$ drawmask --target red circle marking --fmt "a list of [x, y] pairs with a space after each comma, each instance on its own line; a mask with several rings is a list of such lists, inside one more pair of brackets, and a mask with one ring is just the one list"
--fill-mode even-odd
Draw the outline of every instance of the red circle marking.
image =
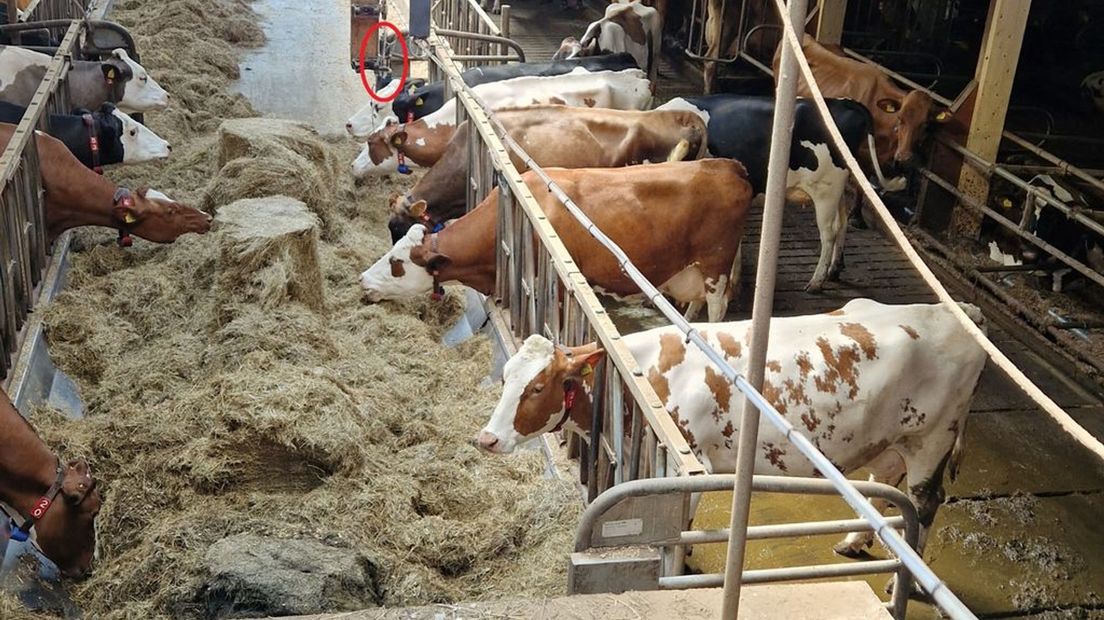
[[[371, 98], [380, 103], [388, 103], [394, 100], [402, 91], [409, 72], [409, 52], [405, 38], [397, 26], [389, 21], [381, 21], [369, 28], [361, 42], [359, 50], [359, 73], [363, 86]], [[395, 33], [400, 43], [403, 59], [403, 67], [398, 86], [392, 94], [386, 97], [380, 96], [372, 89], [366, 76], [365, 59], [367, 45], [373, 34], [381, 27], [386, 27]]]

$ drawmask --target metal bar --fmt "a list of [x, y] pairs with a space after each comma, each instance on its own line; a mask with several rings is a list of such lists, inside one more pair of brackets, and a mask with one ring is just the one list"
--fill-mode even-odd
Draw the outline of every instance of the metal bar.
[[[798, 76], [795, 50], [783, 45], [778, 75], [762, 225], [750, 330], [752, 337], [746, 373], [748, 383], [758, 394], [763, 384], [775, 287], [777, 265], [794, 122]], [[752, 478], [757, 454], [760, 413], [749, 393], [741, 417], [736, 459], [737, 484], [734, 489], [730, 527], [733, 536], [728, 545], [725, 571], [722, 618], [737, 618], [750, 510]], [[804, 23], [808, 0], [789, 0], [789, 17], [795, 23]]]
[[956, 197], [963, 206], [986, 215], [1010, 231], [1045, 251], [1069, 266], [1100, 286], [1104, 286], [1104, 276], [1086, 265], [1062, 252], [1050, 244], [1033, 234], [1020, 229], [1016, 224], [999, 213], [971, 197], [964, 195], [948, 182], [925, 168], [919, 171], [933, 183]]
[[[829, 564], [742, 571], [742, 583], [755, 584], [783, 581], [792, 581], [866, 575], [895, 572], [900, 565], [900, 560], [873, 560], [859, 563], [839, 564]], [[662, 577], [658, 581], [660, 590], [700, 588], [717, 588], [724, 582], [724, 575], [719, 573]]]
[[[746, 540], [762, 540], [766, 539], [873, 531], [871, 525], [863, 519], [848, 519], [801, 523], [792, 523], [751, 526], [747, 529]], [[731, 531], [727, 528], [712, 530], [696, 530], [681, 532], [678, 543], [686, 545], [706, 544], [728, 542]], [[895, 516], [885, 519], [895, 529], [903, 529], [905, 525], [905, 517]]]

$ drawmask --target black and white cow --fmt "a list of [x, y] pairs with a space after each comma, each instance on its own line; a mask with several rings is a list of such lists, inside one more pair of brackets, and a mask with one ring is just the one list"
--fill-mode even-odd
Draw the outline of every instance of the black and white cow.
[[[806, 291], [820, 291], [826, 279], [836, 277], [843, 268], [843, 251], [848, 209], [843, 198], [850, 176], [841, 158], [831, 145], [830, 138], [812, 100], [801, 99], [797, 101], [787, 189], [803, 191], [814, 204], [821, 244], [820, 258]], [[675, 98], [657, 109], [693, 110], [707, 123], [708, 149], [712, 156], [732, 158], [745, 164], [753, 190], [757, 195], [765, 191], [774, 105], [774, 98], [768, 97], [723, 94], [698, 97]], [[829, 99], [827, 105], [849, 148], [855, 153], [870, 133], [872, 124], [870, 113], [863, 105], [851, 100]]]
[[[1029, 198], [1024, 205], [1029, 211], [1026, 215], [1027, 230], [1056, 249], [1100, 273], [1104, 273], [1104, 238], [1054, 207]], [[1017, 238], [1020, 257], [1004, 254], [996, 241], [990, 242], [990, 258], [1004, 265], [1033, 264], [1050, 273], [1052, 280], [1051, 288], [1055, 292], [1062, 291], [1064, 278], [1074, 272], [1067, 265], [1034, 245]], [[1102, 214], [1098, 221], [1104, 224], [1104, 212], [1092, 197], [1064, 179], [1041, 173], [1030, 180], [1029, 184], [1084, 214]], [[1011, 207], [1011, 200], [1006, 198], [1001, 201]]]
[[[105, 165], [140, 163], [170, 157], [171, 147], [168, 142], [109, 103], [105, 103], [97, 112], [77, 109], [71, 115], [50, 115], [49, 134], [63, 142], [70, 151], [88, 168], [95, 169]], [[14, 104], [0, 102], [0, 123], [19, 124], [26, 109]]]
[[[370, 103], [355, 114], [346, 122], [346, 130], [356, 138], [367, 138], [379, 125], [383, 117], [393, 114], [403, 122], [420, 119], [440, 109], [444, 104], [444, 83], [418, 81], [408, 87], [389, 104]], [[468, 69], [462, 75], [466, 84], [473, 87], [482, 84], [521, 77], [562, 75], [581, 67], [587, 72], [608, 71], [618, 71], [639, 67], [631, 54], [620, 53], [546, 63], [517, 63]], [[380, 92], [385, 96], [392, 94], [399, 83], [395, 80]]]

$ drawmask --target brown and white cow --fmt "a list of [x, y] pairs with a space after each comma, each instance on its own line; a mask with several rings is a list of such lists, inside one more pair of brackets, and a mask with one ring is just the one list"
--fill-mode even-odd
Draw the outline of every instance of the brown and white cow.
[[572, 37], [564, 38], [552, 61], [562, 60], [585, 56], [624, 52], [630, 53], [640, 67], [644, 68], [648, 77], [654, 84], [658, 76], [662, 29], [662, 15], [657, 9], [643, 4], [639, 0], [625, 1], [616, 0], [607, 6], [603, 18], [590, 24], [579, 41]]
[[101, 498], [87, 462], [77, 459], [63, 464], [13, 406], [6, 393], [0, 390], [0, 516], [11, 519], [8, 525], [15, 540], [21, 530], [66, 577], [84, 577], [90, 572], [96, 549], [96, 532], [94, 522], [101, 506]]
[[[633, 110], [646, 110], [651, 99], [650, 84], [640, 69], [590, 72], [580, 67], [568, 73], [546, 76], [527, 76], [476, 85], [471, 90], [491, 109], [546, 104]], [[402, 172], [400, 159], [405, 158], [414, 166], [429, 167], [437, 162], [456, 129], [456, 98], [448, 100], [439, 110], [414, 121], [402, 124], [396, 117], [389, 117], [368, 137], [366, 145], [353, 163], [353, 174], [357, 177]]]
[[[696, 113], [682, 111], [627, 111], [550, 105], [497, 110], [496, 116], [510, 136], [542, 167], [583, 168], [612, 168], [638, 164], [703, 158], [706, 153], [706, 125]], [[389, 223], [393, 242], [397, 242], [414, 223], [423, 222], [431, 229], [444, 222], [463, 215], [466, 205], [466, 180], [468, 172], [468, 122], [460, 126], [436, 164], [405, 194], [392, 196], [392, 217]], [[529, 167], [511, 152], [514, 165], [522, 172]]]
[[[947, 123], [952, 117], [950, 111], [936, 104], [929, 94], [917, 90], [906, 91], [898, 87], [876, 66], [846, 57], [838, 46], [826, 47], [807, 34], [803, 38], [803, 49], [817, 83], [826, 98], [852, 99], [861, 103], [870, 111], [873, 119], [873, 134], [878, 166], [884, 171], [900, 165], [908, 165], [914, 160], [915, 152], [931, 124]], [[811, 93], [803, 78], [799, 78], [798, 97], [810, 97]], [[780, 45], [772, 63], [777, 77], [781, 47]], [[860, 161], [869, 161], [869, 157], [860, 157]]]
[[[120, 231], [120, 244], [128, 245], [131, 234], [159, 243], [171, 243], [185, 233], [206, 233], [210, 227], [211, 217], [202, 211], [180, 204], [157, 192], [143, 189], [133, 192], [117, 186], [109, 180], [84, 166], [61, 141], [36, 131], [36, 139], [41, 166], [42, 181], [45, 189], [45, 204], [48, 237], [51, 241], [67, 229], [91, 225], [115, 228]], [[15, 130], [14, 125], [0, 123], [0, 149], [6, 148]]]
[[[606, 235], [621, 247], [643, 274], [677, 301], [690, 304], [686, 314], [693, 317], [705, 302], [711, 322], [723, 318], [740, 266], [737, 258], [752, 192], [742, 165], [732, 160], [708, 159], [696, 161], [653, 164], [614, 169], [547, 169], [548, 173]], [[487, 295], [494, 291], [496, 272], [495, 243], [498, 194], [497, 188], [475, 209], [437, 233], [428, 233], [423, 225], [412, 226], [405, 237], [360, 276], [368, 303], [429, 293], [445, 282], [459, 282]], [[541, 178], [530, 170], [523, 178], [582, 273], [593, 285], [614, 295], [629, 296], [640, 294], [634, 283], [624, 274], [615, 257], [589, 235], [579, 222], [562, 206]]]
[[[869, 467], [872, 479], [895, 485], [906, 479], [908, 494], [918, 509], [921, 525], [920, 550], [943, 497], [943, 471], [956, 474], [970, 401], [986, 359], [985, 351], [969, 336], [947, 307], [939, 304], [887, 305], [859, 298], [832, 313], [772, 319], [763, 396], [845, 473]], [[542, 336], [532, 335], [504, 368], [502, 395], [489, 421], [475, 439], [482, 449], [507, 454], [526, 441], [561, 426], [586, 436], [589, 431], [593, 367], [605, 352], [593, 344], [571, 349], [556, 347]], [[676, 328], [669, 326], [623, 336], [624, 342], [697, 456], [711, 473], [733, 473], [744, 398]], [[813, 477], [819, 473], [773, 425], [761, 425], [754, 473]], [[696, 329], [739, 373], [746, 371], [750, 321], [695, 325]], [[835, 550], [854, 557], [873, 539], [868, 533], [850, 535]], [[978, 324], [984, 320], [977, 308], [963, 303], [962, 307]]]

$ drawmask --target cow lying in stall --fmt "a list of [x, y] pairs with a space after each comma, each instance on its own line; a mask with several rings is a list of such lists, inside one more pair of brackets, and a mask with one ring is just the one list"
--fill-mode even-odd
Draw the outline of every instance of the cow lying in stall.
[[[872, 139], [860, 149], [866, 155], [857, 157], [864, 166], [869, 165], [867, 172], [875, 174], [885, 189], [892, 191], [905, 189], [903, 183], [887, 183], [882, 175], [883, 171], [889, 172], [912, 165], [917, 150], [931, 125], [946, 123], [953, 117], [950, 111], [936, 104], [930, 95], [920, 90], [904, 91], [876, 66], [846, 57], [838, 46], [824, 47], [815, 38], [806, 34], [803, 39], [802, 48], [822, 94], [827, 98], [850, 99], [863, 104], [872, 116]], [[811, 90], [800, 75], [797, 96], [812, 97]], [[773, 67], [776, 77], [779, 73], [781, 45], [774, 56]]]
[[[435, 112], [444, 105], [445, 85], [442, 81], [427, 83], [419, 80], [407, 85], [392, 102], [383, 104], [373, 101], [353, 115], [346, 123], [346, 131], [356, 138], [363, 139], [378, 127], [382, 119], [392, 115], [405, 122], [416, 120]], [[584, 72], [615, 71], [640, 68], [630, 54], [620, 53], [544, 63], [514, 63], [495, 66], [474, 67], [461, 73], [463, 81], [470, 87], [521, 77], [535, 77], [560, 75], [580, 70]], [[381, 96], [389, 97], [400, 82], [396, 79], [381, 90]]]
[[[77, 158], [88, 168], [98, 170], [103, 165], [140, 163], [169, 157], [172, 146], [149, 129], [116, 108], [113, 104], [105, 103], [97, 112], [78, 110], [69, 115], [51, 114], [49, 121], [49, 135], [62, 141]], [[0, 123], [19, 124], [27, 108], [13, 104], [0, 102]]]
[[662, 34], [662, 17], [656, 9], [635, 0], [629, 2], [612, 2], [606, 6], [603, 18], [590, 24], [579, 41], [572, 37], [565, 38], [552, 60], [564, 60], [603, 54], [626, 52], [632, 55], [638, 66], [645, 70], [648, 77], [654, 84], [658, 77], [659, 62]]
[[[115, 49], [111, 59], [104, 61], [74, 61], [68, 76], [70, 104], [75, 108], [97, 109], [105, 103], [114, 103], [125, 113], [140, 113], [163, 109], [169, 105], [169, 96], [141, 65], [131, 59], [124, 49]], [[0, 101], [28, 107], [52, 60], [52, 56], [13, 46], [0, 46], [0, 76], [6, 77], [0, 88]]]
[[[496, 110], [496, 116], [510, 136], [542, 167], [581, 168], [614, 168], [637, 164], [700, 158], [705, 157], [706, 127], [697, 115], [680, 111], [627, 111], [546, 105]], [[391, 205], [393, 215], [389, 223], [393, 242], [397, 242], [414, 223], [422, 223], [434, 231], [446, 221], [463, 215], [466, 207], [466, 181], [468, 173], [468, 139], [469, 123], [460, 126], [438, 161], [405, 195], [394, 194]], [[529, 167], [511, 152], [513, 163], [523, 173]]]
[[[649, 82], [638, 68], [620, 71], [578, 72], [546, 77], [524, 77], [474, 86], [471, 90], [493, 109], [540, 104], [554, 104], [627, 110], [642, 110], [648, 107], [651, 97]], [[437, 163], [456, 128], [456, 102], [455, 97], [436, 112], [411, 123], [400, 123], [392, 117], [371, 135], [353, 164], [353, 175], [357, 177], [410, 171], [403, 164], [407, 159], [417, 167], [429, 167]]]
[[0, 511], [7, 516], [10, 535], [13, 540], [27, 539], [33, 542], [58, 568], [65, 577], [80, 578], [90, 573], [97, 546], [95, 520], [102, 502], [89, 466], [85, 460], [72, 460], [64, 465], [14, 407], [6, 393], [0, 391]]
[[[69, 228], [92, 225], [118, 229], [120, 245], [131, 245], [131, 234], [159, 243], [171, 243], [181, 235], [188, 233], [204, 234], [210, 229], [211, 217], [202, 211], [180, 204], [153, 190], [139, 190], [135, 192], [115, 185], [111, 181], [87, 168], [58, 140], [42, 133], [35, 132], [45, 196], [47, 234], [50, 242]], [[15, 131], [15, 125], [0, 124], [0, 150], [6, 148]]]
[[[1031, 210], [1025, 219], [1027, 230], [1059, 251], [1104, 275], [1104, 238], [1054, 207], [1028, 196], [1023, 208]], [[1002, 253], [997, 241], [990, 241], [990, 258], [1004, 265], [1034, 264], [1050, 275], [1052, 292], [1059, 292], [1063, 290], [1065, 278], [1075, 272], [1063, 262], [1033, 244], [1018, 237], [1013, 237], [1012, 244], [1015, 249], [1012, 256]], [[1060, 201], [1088, 217], [1096, 216], [1097, 221], [1104, 225], [1104, 211], [1094, 207], [1100, 204], [1098, 199], [1088, 192], [1082, 190], [1066, 179], [1046, 174], [1040, 174], [1032, 178], [1028, 183], [1047, 195]], [[999, 201], [1007, 208], [1011, 208], [1015, 203], [1011, 198], [1005, 197]]]
[[[825, 280], [837, 278], [844, 265], [843, 251], [848, 212], [843, 197], [848, 186], [849, 174], [842, 159], [836, 151], [812, 100], [799, 100], [796, 107], [787, 188], [804, 192], [815, 208], [821, 246], [819, 261], [806, 290], [813, 292], [821, 290]], [[738, 95], [712, 95], [699, 97], [674, 98], [657, 110], [686, 110], [698, 114], [708, 125], [708, 151], [712, 156], [736, 159], [747, 167], [749, 179], [756, 194], [765, 191], [774, 105], [773, 98]], [[855, 150], [870, 131], [870, 116], [863, 106], [853, 101], [829, 100], [828, 105], [849, 149]]]
[[[660, 284], [659, 288], [681, 303], [688, 303], [687, 316], [693, 317], [705, 302], [710, 322], [722, 319], [739, 276], [738, 254], [751, 195], [744, 168], [732, 160], [710, 159], [697, 161], [665, 163], [613, 169], [551, 169], [545, 170], [611, 240], [618, 244], [649, 280]], [[499, 189], [495, 189], [478, 207], [437, 233], [428, 233], [423, 225], [412, 226], [405, 237], [360, 276], [366, 302], [403, 298], [440, 290], [440, 283], [456, 281], [485, 294], [493, 293], [496, 275], [495, 239]], [[596, 287], [614, 295], [629, 296], [640, 293], [633, 282], [623, 273], [616, 260], [565, 209], [539, 176], [530, 170], [522, 177], [583, 275]]]
[[[868, 467], [873, 480], [896, 486], [905, 478], [907, 493], [918, 509], [921, 530], [917, 552], [921, 551], [943, 496], [943, 473], [956, 474], [971, 400], [986, 359], [985, 351], [970, 337], [947, 308], [939, 304], [890, 306], [859, 298], [832, 313], [772, 319], [763, 395], [781, 414], [789, 418], [844, 474]], [[502, 395], [488, 423], [476, 436], [477, 445], [490, 452], [509, 453], [522, 443], [562, 427], [588, 438], [596, 364], [605, 353], [594, 344], [571, 348], [557, 347], [541, 335], [532, 335], [505, 365]], [[745, 400], [672, 325], [624, 336], [623, 341], [707, 471], [714, 473], [734, 473], [740, 420]], [[760, 429], [755, 474], [818, 476], [812, 464], [790, 447], [784, 435], [766, 423]], [[693, 327], [740, 373], [746, 370], [750, 321], [697, 325]], [[840, 554], [856, 558], [874, 537], [867, 532], [850, 534], [834, 549]], [[980, 325], [984, 320], [978, 308], [962, 303], [963, 309]]]

